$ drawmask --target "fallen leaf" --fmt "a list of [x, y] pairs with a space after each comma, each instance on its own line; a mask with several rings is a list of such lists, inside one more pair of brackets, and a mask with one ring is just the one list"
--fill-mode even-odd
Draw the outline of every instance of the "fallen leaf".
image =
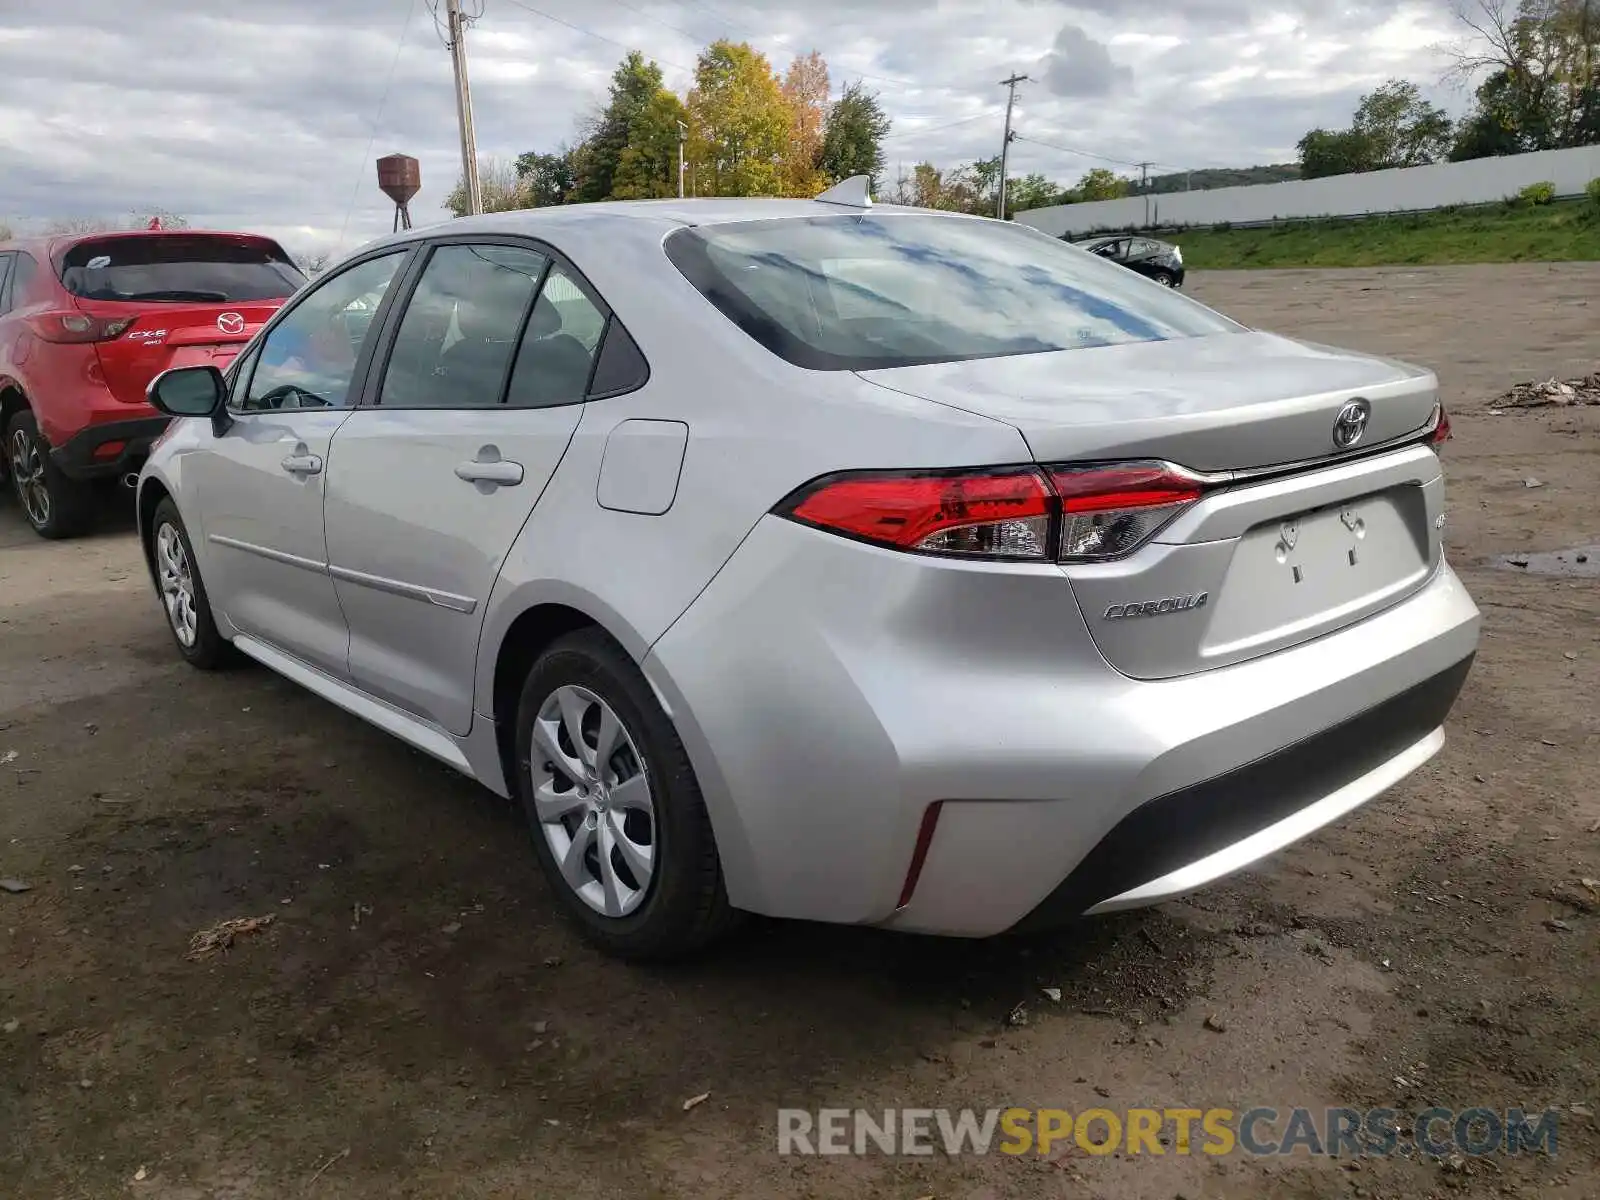
[[203, 958], [219, 950], [225, 950], [231, 947], [237, 938], [259, 934], [274, 922], [275, 916], [270, 914], [265, 916], [230, 919], [197, 933], [191, 939], [188, 957], [192, 959]]
[[1040, 990], [1051, 1002], [1060, 1003], [1062, 999], [1062, 990], [1057, 987], [1045, 987]]
[[710, 1093], [701, 1093], [685, 1100], [682, 1105], [683, 1111], [688, 1111], [705, 1102], [709, 1097]]
[[143, 1182], [147, 1177], [147, 1169], [144, 1165], [140, 1165], [133, 1176], [133, 1182]]

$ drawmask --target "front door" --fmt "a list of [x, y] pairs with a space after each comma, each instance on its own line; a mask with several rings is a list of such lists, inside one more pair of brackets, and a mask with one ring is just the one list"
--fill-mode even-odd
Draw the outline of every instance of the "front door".
[[349, 416], [358, 381], [371, 354], [369, 326], [407, 254], [401, 251], [366, 260], [324, 281], [298, 301], [241, 366], [229, 404], [231, 423], [206, 449], [185, 459], [183, 469], [194, 477], [206, 540], [207, 582], [211, 600], [236, 628], [338, 679], [348, 679], [348, 632], [328, 570], [322, 512], [332, 436]]
[[435, 247], [401, 319], [374, 404], [357, 410], [334, 437], [326, 512], [330, 572], [351, 631], [350, 668], [355, 685], [456, 735], [470, 730], [477, 646], [487, 604], [501, 565], [559, 463], [577, 426], [605, 317], [563, 265], [526, 246], [452, 242]]

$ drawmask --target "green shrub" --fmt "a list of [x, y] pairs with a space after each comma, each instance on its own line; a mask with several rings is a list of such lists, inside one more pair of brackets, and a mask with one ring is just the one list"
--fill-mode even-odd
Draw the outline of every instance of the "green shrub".
[[1594, 207], [1600, 208], [1600, 177], [1596, 177], [1588, 182], [1585, 189], [1589, 200]]
[[1539, 206], [1552, 204], [1555, 198], [1555, 185], [1549, 181], [1541, 181], [1529, 185], [1521, 190], [1519, 197], [1525, 204]]

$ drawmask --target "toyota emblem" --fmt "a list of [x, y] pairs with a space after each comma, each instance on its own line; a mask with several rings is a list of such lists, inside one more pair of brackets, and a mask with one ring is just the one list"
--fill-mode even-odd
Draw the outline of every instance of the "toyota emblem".
[[243, 333], [246, 325], [245, 319], [241, 314], [234, 312], [227, 312], [218, 316], [216, 324], [221, 332], [228, 335], [237, 335]]
[[1364, 435], [1371, 411], [1370, 403], [1364, 399], [1355, 399], [1344, 405], [1339, 412], [1333, 425], [1332, 436], [1335, 447], [1341, 450], [1350, 449], [1359, 443]]

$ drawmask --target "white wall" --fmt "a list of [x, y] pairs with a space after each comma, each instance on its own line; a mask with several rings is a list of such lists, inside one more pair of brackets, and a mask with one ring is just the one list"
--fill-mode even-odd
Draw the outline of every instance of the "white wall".
[[1586, 147], [1260, 185], [1151, 195], [1030, 210], [1016, 214], [1016, 220], [1056, 236], [1151, 225], [1180, 226], [1260, 223], [1283, 220], [1412, 211], [1498, 201], [1535, 182], [1551, 181], [1559, 197], [1581, 195], [1588, 181], [1600, 176], [1600, 144]]

